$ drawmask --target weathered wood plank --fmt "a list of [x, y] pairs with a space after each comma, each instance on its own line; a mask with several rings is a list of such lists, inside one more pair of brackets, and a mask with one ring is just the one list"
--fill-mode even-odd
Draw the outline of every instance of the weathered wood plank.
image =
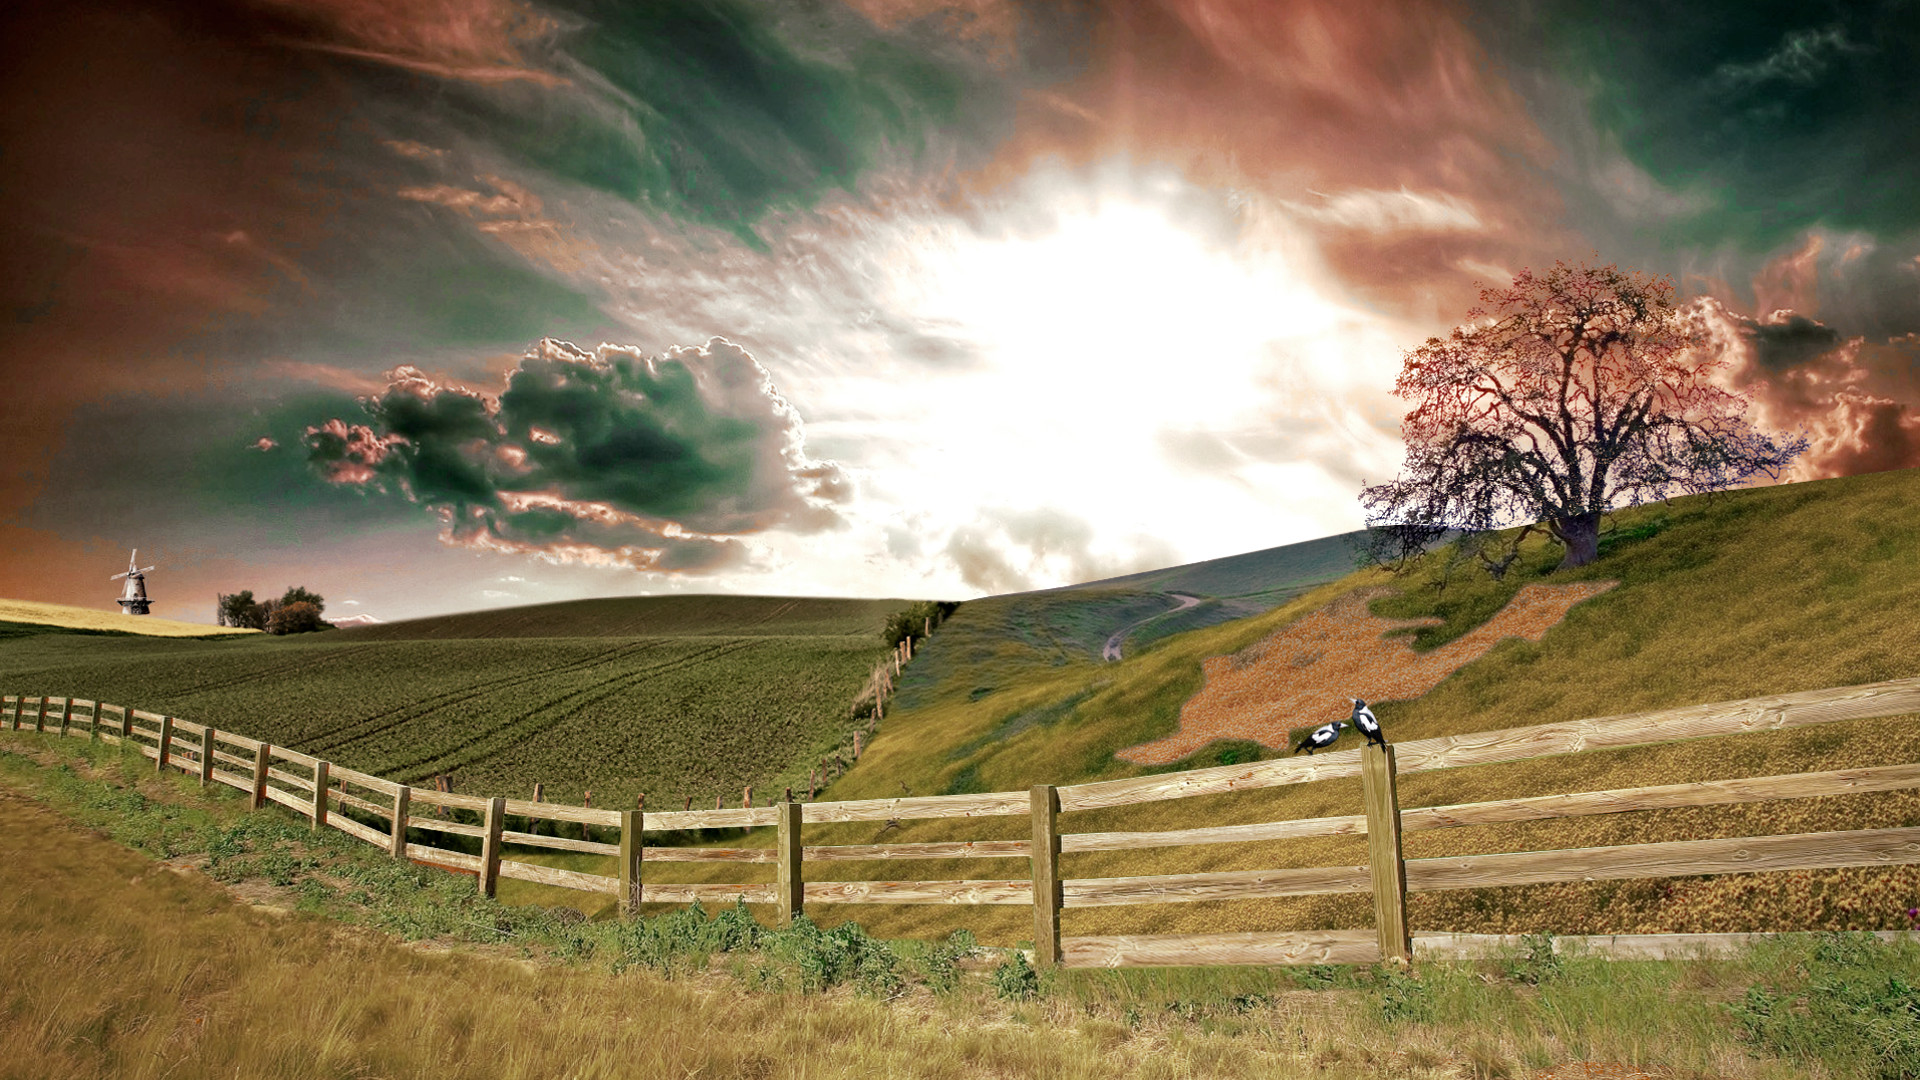
[[169, 762], [172, 750], [172, 731], [173, 717], [161, 717], [161, 724], [156, 741], [156, 771], [164, 771]]
[[257, 810], [264, 805], [270, 772], [270, 761], [271, 745], [261, 742], [256, 748], [252, 776], [252, 791], [249, 808]]
[[251, 768], [253, 761], [253, 757], [234, 754], [216, 748], [211, 755], [215, 761]]
[[218, 741], [241, 749], [250, 753], [256, 750], [261, 744], [259, 740], [222, 730], [217, 733]]
[[314, 796], [311, 807], [312, 819], [312, 830], [317, 831], [326, 825], [329, 815], [329, 763], [323, 760], [318, 763], [315, 769], [313, 791]]
[[502, 860], [499, 865], [499, 876], [502, 877], [571, 889], [618, 896], [621, 892], [619, 879], [509, 860]]
[[1362, 780], [1378, 950], [1383, 959], [1406, 962], [1411, 960], [1411, 942], [1406, 916], [1406, 887], [1395, 770], [1395, 749], [1390, 745], [1365, 745], [1362, 750]]
[[482, 838], [487, 834], [484, 825], [471, 825], [458, 823], [436, 818], [413, 816], [409, 816], [407, 823], [409, 828]]
[[282, 770], [269, 767], [268, 774], [272, 779], [289, 787], [311, 792], [315, 786], [312, 779]]
[[336, 788], [332, 790], [332, 799], [344, 806], [385, 817], [390, 813], [390, 805], [361, 798], [357, 796], [342, 792]]
[[775, 825], [777, 820], [775, 807], [767, 807], [647, 813], [645, 828], [649, 831], [671, 831], [706, 828], [733, 828]]
[[621, 822], [620, 841], [616, 864], [618, 873], [617, 893], [621, 918], [630, 919], [639, 913], [643, 892], [644, 836], [645, 813], [637, 811], [620, 811]]
[[304, 816], [308, 816], [311, 812], [311, 800], [280, 789], [269, 786], [263, 789], [265, 799], [282, 805], [294, 810]]
[[569, 805], [567, 804], [507, 799], [506, 812], [510, 815], [544, 820], [572, 822], [598, 826], [619, 827], [621, 820], [619, 811]]
[[[686, 847], [646, 847], [644, 857], [647, 862], [721, 862], [744, 863], [777, 863], [778, 856], [775, 848], [708, 848]], [[654, 815], [648, 815], [649, 828]]]
[[487, 798], [432, 790], [415, 787], [411, 797], [414, 803], [445, 807], [451, 809], [463, 809], [477, 811], [483, 813], [488, 809], [489, 802]]
[[352, 785], [390, 798], [398, 788], [399, 784], [386, 779], [359, 771], [341, 767], [336, 764], [330, 767], [330, 777], [336, 783], [343, 780]]
[[320, 759], [276, 745], [271, 748], [271, 755], [276, 759], [289, 762], [303, 767], [311, 771], [317, 767]]
[[410, 815], [411, 797], [411, 788], [406, 785], [397, 785], [389, 811], [390, 833], [388, 847], [390, 855], [396, 859], [402, 859], [406, 857], [408, 823]]
[[1403, 829], [1432, 829], [1571, 816], [1592, 815], [1678, 807], [1691, 807], [1896, 790], [1920, 785], [1920, 763], [1814, 772], [1563, 794], [1402, 810]]
[[1371, 891], [1371, 875], [1368, 865], [1220, 872], [1097, 879], [1069, 879], [1063, 882], [1063, 901], [1066, 908], [1347, 893], [1363, 893]]
[[1560, 850], [1432, 858], [1407, 861], [1407, 887], [1411, 891], [1469, 888], [1558, 882], [1890, 865], [1920, 862], [1920, 827], [1908, 827], [1669, 842]]
[[801, 804], [787, 801], [776, 804], [780, 814], [775, 845], [776, 861], [776, 901], [779, 925], [787, 925], [804, 910], [804, 888]]
[[501, 860], [501, 839], [505, 814], [503, 797], [489, 798], [484, 820], [485, 833], [482, 838], [482, 865], [480, 873], [479, 887], [482, 894], [491, 897], [495, 895]]
[[[1005, 880], [1001, 881], [863, 881], [805, 882], [803, 900], [807, 903], [838, 903], [935, 904], [973, 905], [979, 904], [1028, 906], [1032, 901], [1032, 883], [1027, 880]], [[658, 886], [648, 885], [649, 898], [653, 897]]]
[[196, 743], [205, 730], [205, 725], [200, 724], [176, 717], [172, 719], [172, 727], [175, 732], [194, 737]]
[[[1400, 742], [1396, 744], [1399, 774], [1544, 757], [1589, 750], [1654, 744], [1688, 739], [1799, 727], [1818, 723], [1920, 712], [1920, 676], [1857, 686], [1823, 689], [1647, 712]], [[1060, 787], [1063, 812], [1347, 777], [1359, 775], [1359, 749], [1321, 754], [1305, 760], [1291, 758], [1079, 785]]]
[[1031, 838], [1030, 845], [1030, 897], [1033, 909], [1033, 949], [1036, 966], [1043, 968], [1057, 967], [1061, 962], [1061, 912], [1063, 905], [1062, 883], [1059, 872], [1060, 840], [1058, 825], [1060, 802], [1056, 787], [1049, 785], [1036, 785], [1030, 789]]
[[1540, 757], [1588, 750], [1651, 744], [1714, 736], [1787, 729], [1843, 720], [1868, 718], [1920, 711], [1920, 676], [1863, 685], [1816, 690], [1639, 713], [1420, 740], [1399, 744], [1399, 774]]
[[526, 833], [507, 830], [502, 832], [503, 842], [518, 846], [603, 855], [618, 855], [621, 849], [619, 845]]
[[1125, 935], [1068, 937], [1062, 940], [1063, 966], [1070, 968], [1107, 968], [1153, 966], [1371, 964], [1382, 959], [1376, 933], [1371, 930], [1339, 930], [1331, 931], [1263, 932], [1129, 936]]
[[[1726, 955], [1740, 952], [1762, 941], [1785, 939], [1809, 939], [1818, 932], [1758, 932], [1742, 933], [1639, 934], [1553, 936], [1551, 943], [1555, 953], [1566, 955], [1588, 954], [1623, 960], [1685, 959], [1698, 955]], [[1442, 933], [1414, 934], [1415, 958], [1483, 958], [1525, 946], [1522, 935]], [[1873, 936], [1882, 942], [1920, 941], [1920, 931], [1874, 931]]]
[[482, 861], [480, 857], [421, 844], [407, 844], [406, 855], [409, 859], [445, 867], [476, 873], [481, 869]]
[[[703, 904], [729, 904], [739, 898], [750, 904], [771, 904], [775, 902], [775, 888], [771, 883], [741, 885], [719, 884], [657, 884], [649, 882], [644, 885], [644, 903], [691, 903], [697, 901]], [[648, 814], [648, 823], [650, 828], [653, 815]]]
[[1023, 815], [1029, 812], [1029, 793], [1023, 791], [961, 795], [904, 797], [893, 799], [803, 803], [802, 821], [807, 824], [856, 821], [919, 820]]
[[903, 844], [809, 846], [804, 848], [804, 860], [827, 862], [915, 859], [1022, 858], [1030, 857], [1032, 842], [1025, 840], [973, 841]]
[[230, 772], [225, 770], [215, 769], [212, 773], [212, 780], [236, 788], [244, 792], [250, 792], [252, 788], [252, 781], [250, 776]]
[[326, 823], [331, 827], [355, 837], [371, 845], [383, 848], [387, 846], [389, 838], [380, 832], [364, 825], [343, 814], [330, 814]]
[[1067, 853], [1286, 839], [1309, 836], [1346, 834], [1365, 835], [1366, 819], [1364, 815], [1343, 816], [1153, 832], [1115, 832], [1064, 834], [1061, 838], [1063, 852]]

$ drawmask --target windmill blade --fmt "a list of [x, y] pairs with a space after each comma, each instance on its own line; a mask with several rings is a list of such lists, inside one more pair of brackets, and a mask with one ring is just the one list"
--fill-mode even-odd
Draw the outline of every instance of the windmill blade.
[[116, 580], [130, 576], [128, 572], [124, 572], [113, 576], [108, 580]]
[[134, 572], [139, 573], [146, 573], [155, 570], [156, 566], [150, 566]]

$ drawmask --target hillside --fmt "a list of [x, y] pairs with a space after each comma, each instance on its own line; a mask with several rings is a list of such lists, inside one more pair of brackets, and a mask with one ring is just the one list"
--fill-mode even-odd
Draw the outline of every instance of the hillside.
[[411, 783], [451, 774], [456, 790], [521, 795], [540, 781], [551, 798], [578, 802], [590, 790], [597, 805], [630, 805], [644, 791], [661, 804], [737, 802], [746, 784], [767, 795], [788, 785], [804, 789], [813, 766], [851, 741], [850, 704], [885, 648], [878, 633], [886, 615], [909, 601], [676, 596], [595, 600], [457, 615], [279, 638], [250, 633], [244, 639], [185, 641], [30, 632], [0, 639], [0, 684], [17, 693], [71, 694], [187, 717]]
[[677, 636], [825, 636], [842, 637], [876, 633], [888, 615], [910, 604], [909, 600], [770, 597], [719, 595], [676, 595], [672, 596], [588, 599], [438, 616], [340, 629], [342, 640], [371, 641], [519, 638], [587, 638]]
[[217, 637], [259, 634], [257, 630], [228, 628], [143, 616], [129, 616], [116, 609], [98, 609], [0, 598], [0, 636], [15, 636], [64, 631], [98, 634], [168, 637]]
[[[864, 759], [828, 793], [834, 798], [1022, 789], [1284, 755], [1287, 750], [1245, 739], [1214, 741], [1178, 761], [1143, 767], [1115, 755], [1175, 733], [1184, 703], [1207, 687], [1203, 663], [1269, 663], [1262, 644], [1363, 587], [1399, 591], [1364, 601], [1371, 617], [1401, 624], [1386, 643], [1429, 655], [1489, 621], [1527, 585], [1618, 584], [1575, 605], [1537, 641], [1506, 637], [1411, 700], [1381, 700], [1375, 709], [1392, 740], [1416, 739], [1920, 675], [1920, 514], [1920, 471], [1910, 470], [1690, 498], [1624, 512], [1596, 564], [1555, 573], [1558, 551], [1538, 542], [1502, 582], [1470, 574], [1435, 592], [1443, 552], [1403, 581], [1375, 572], [1349, 574], [1262, 615], [1167, 637], [1117, 663], [1105, 663], [1068, 633], [1076, 608], [1018, 608], [1036, 595], [968, 603], [913, 661], [903, 691]], [[1907, 929], [1906, 909], [1920, 903], [1920, 867], [1419, 893], [1411, 898], [1410, 921], [1419, 930], [1592, 933], [1844, 928]], [[1920, 761], [1920, 725], [1908, 716], [1409, 776], [1399, 786], [1403, 807]], [[1409, 834], [1406, 857], [1920, 824], [1920, 794], [1900, 792], [1555, 820]], [[1347, 897], [1068, 910], [1066, 934], [1368, 927], [1371, 910]], [[1274, 790], [1064, 815], [1064, 832], [1163, 829], [1360, 813], [1358, 784], [1333, 780]], [[1303, 840], [1067, 855], [1062, 873], [1082, 877], [1364, 863], [1363, 838], [1323, 837]], [[853, 917], [887, 934], [933, 935], [963, 919], [989, 940], [1016, 941], [1031, 933], [1016, 909], [832, 908], [819, 913], [829, 920]], [[832, 878], [1000, 878], [1024, 873], [1012, 860], [895, 865], [840, 864], [820, 870]], [[903, 823], [886, 841], [1018, 838], [1025, 819]], [[1072, 594], [1117, 620], [1131, 614], [1122, 593], [1054, 590], [1049, 606]], [[1370, 672], [1325, 673], [1303, 657], [1320, 694], [1334, 698]], [[875, 828], [854, 825], [821, 829], [819, 843], [873, 842]]]

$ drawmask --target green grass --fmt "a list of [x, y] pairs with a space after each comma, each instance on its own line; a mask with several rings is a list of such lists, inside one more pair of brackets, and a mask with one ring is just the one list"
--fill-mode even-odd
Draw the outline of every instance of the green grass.
[[0, 732], [0, 859], [11, 871], [0, 893], [0, 1053], [7, 1075], [169, 1077], [418, 1075], [431, 1071], [478, 1077], [568, 1076], [1237, 1077], [1523, 1077], [1566, 1062], [1614, 1061], [1693, 1080], [1877, 1080], [1912, 1075], [1920, 946], [1842, 934], [1775, 940], [1730, 957], [1628, 963], [1553, 953], [1545, 938], [1485, 960], [1423, 961], [1411, 974], [1380, 966], [1037, 972], [1014, 960], [973, 950], [964, 934], [933, 942], [891, 941], [854, 925], [765, 927], [741, 908], [678, 911], [630, 923], [496, 903], [476, 895], [470, 879], [419, 869], [271, 806], [250, 814], [237, 794], [154, 773], [134, 751], [48, 735]]
[[[449, 773], [459, 791], [523, 796], [539, 781], [550, 799], [578, 802], [590, 790], [597, 806], [631, 806], [640, 792], [653, 796], [652, 806], [711, 805], [717, 795], [735, 806], [749, 783], [763, 802], [787, 786], [805, 788], [811, 766], [852, 740], [851, 703], [884, 649], [877, 635], [886, 614], [906, 602], [737, 597], [670, 597], [579, 602], [288, 637], [198, 641], [41, 634], [0, 637], [0, 683], [9, 693], [71, 695], [175, 715], [325, 757], [340, 764], [410, 783]], [[579, 633], [569, 637], [514, 636], [546, 632], [564, 624]]]

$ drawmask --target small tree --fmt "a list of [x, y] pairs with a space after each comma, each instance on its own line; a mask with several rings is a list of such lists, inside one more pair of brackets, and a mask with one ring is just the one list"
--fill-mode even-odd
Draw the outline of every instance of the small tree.
[[319, 607], [305, 601], [297, 601], [290, 603], [275, 603], [267, 620], [266, 630], [272, 634], [281, 635], [316, 631], [325, 628]]
[[922, 601], [890, 615], [882, 633], [883, 640], [890, 646], [898, 646], [900, 642], [910, 639], [918, 640], [926, 636], [929, 626], [938, 626], [960, 606], [958, 602], [944, 602]]
[[[1726, 361], [1706, 351], [1706, 338], [1673, 307], [1673, 284], [1615, 268], [1557, 265], [1541, 276], [1523, 270], [1509, 289], [1485, 289], [1465, 325], [1410, 352], [1393, 393], [1416, 404], [1401, 425], [1408, 456], [1399, 480], [1363, 489], [1373, 563], [1400, 566], [1452, 528], [1477, 533], [1518, 525], [1542, 528], [1565, 548], [1561, 568], [1582, 566], [1596, 558], [1602, 517], [1617, 506], [1730, 488], [1762, 471], [1774, 479], [1808, 445], [1805, 437], [1783, 443], [1755, 430], [1744, 419], [1748, 400], [1715, 384], [1712, 376]], [[1504, 569], [1512, 558], [1495, 559], [1481, 546], [1484, 563]]]
[[250, 590], [244, 590], [237, 593], [221, 596], [220, 610], [225, 625], [253, 629], [265, 629], [265, 612], [261, 605], [256, 603]]

